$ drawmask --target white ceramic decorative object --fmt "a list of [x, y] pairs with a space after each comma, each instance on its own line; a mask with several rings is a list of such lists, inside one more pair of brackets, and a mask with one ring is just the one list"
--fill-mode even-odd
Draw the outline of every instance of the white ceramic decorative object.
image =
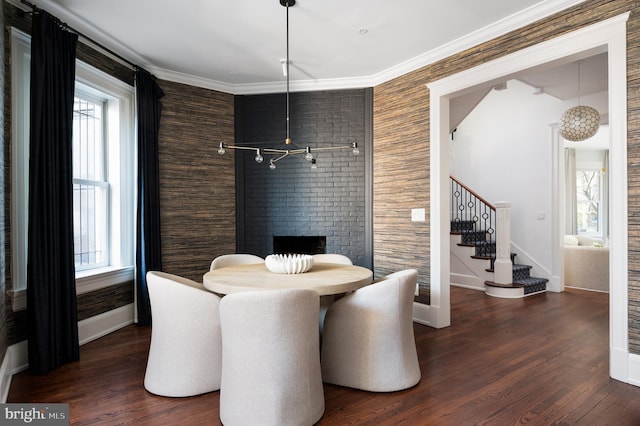
[[313, 265], [313, 259], [311, 255], [295, 254], [273, 254], [267, 256], [265, 260], [265, 264], [267, 268], [270, 271], [274, 273], [287, 274], [295, 274], [307, 272]]

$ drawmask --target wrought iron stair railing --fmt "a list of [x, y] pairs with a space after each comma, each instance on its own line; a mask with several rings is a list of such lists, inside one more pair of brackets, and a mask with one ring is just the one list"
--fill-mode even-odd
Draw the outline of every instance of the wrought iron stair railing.
[[451, 206], [450, 210], [451, 218], [451, 232], [456, 232], [462, 234], [462, 243], [476, 246], [476, 256], [490, 258], [495, 258], [496, 248], [496, 208], [455, 177], [450, 176], [451, 192]]

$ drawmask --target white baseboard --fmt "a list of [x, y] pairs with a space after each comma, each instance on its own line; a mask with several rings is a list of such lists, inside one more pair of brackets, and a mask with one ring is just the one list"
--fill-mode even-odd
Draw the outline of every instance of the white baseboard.
[[628, 382], [629, 384], [640, 387], [640, 355], [633, 354], [629, 354], [629, 361]]
[[421, 303], [413, 302], [413, 321], [420, 324], [429, 326], [434, 327], [433, 323], [431, 320], [430, 306]]
[[[134, 305], [130, 304], [78, 322], [78, 332], [80, 345], [90, 342], [126, 326], [133, 323], [134, 319]], [[0, 367], [0, 402], [5, 404], [7, 399], [12, 377], [15, 374], [28, 368], [28, 345], [26, 339], [9, 347], [6, 352], [2, 365]]]
[[470, 289], [484, 291], [486, 287], [483, 280], [475, 276], [466, 275], [454, 273], [450, 273], [450, 282], [451, 286], [453, 286]]
[[111, 333], [128, 325], [134, 323], [134, 304], [129, 304], [119, 308], [94, 316], [82, 321], [78, 322], [78, 332], [80, 345], [82, 345]]

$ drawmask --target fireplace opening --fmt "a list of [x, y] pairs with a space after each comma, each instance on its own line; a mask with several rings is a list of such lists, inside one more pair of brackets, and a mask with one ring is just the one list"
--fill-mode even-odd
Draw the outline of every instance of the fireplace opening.
[[326, 236], [273, 236], [273, 250], [274, 254], [322, 254], [326, 253]]

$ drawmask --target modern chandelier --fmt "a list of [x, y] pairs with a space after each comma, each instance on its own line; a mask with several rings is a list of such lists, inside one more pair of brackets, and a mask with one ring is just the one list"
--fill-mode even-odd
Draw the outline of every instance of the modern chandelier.
[[258, 163], [264, 162], [264, 155], [269, 155], [273, 156], [269, 160], [269, 166], [271, 170], [276, 169], [276, 163], [286, 157], [298, 155], [304, 155], [304, 159], [310, 163], [313, 170], [317, 167], [314, 155], [317, 152], [341, 150], [350, 149], [354, 155], [359, 155], [359, 149], [357, 143], [353, 142], [347, 145], [323, 147], [316, 147], [312, 148], [308, 146], [300, 147], [293, 142], [290, 137], [290, 106], [289, 97], [290, 93], [289, 68], [289, 7], [295, 6], [296, 0], [279, 0], [280, 4], [286, 8], [286, 61], [281, 61], [286, 80], [286, 137], [284, 143], [286, 148], [268, 148], [232, 145], [220, 141], [218, 152], [221, 155], [225, 154], [227, 149], [254, 151], [255, 155], [254, 159]]

